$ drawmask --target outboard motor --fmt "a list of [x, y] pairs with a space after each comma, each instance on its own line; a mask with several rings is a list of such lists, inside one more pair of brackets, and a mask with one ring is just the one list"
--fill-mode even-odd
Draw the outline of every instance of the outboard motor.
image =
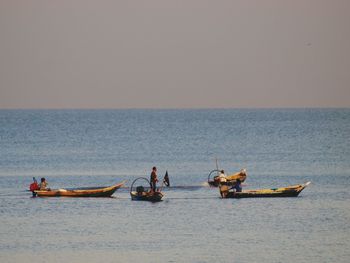
[[137, 186], [136, 189], [136, 191], [139, 195], [143, 193], [144, 191], [144, 187], [142, 186]]

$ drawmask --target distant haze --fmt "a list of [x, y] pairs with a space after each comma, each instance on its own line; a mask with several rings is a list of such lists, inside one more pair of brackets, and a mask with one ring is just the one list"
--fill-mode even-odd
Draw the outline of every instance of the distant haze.
[[350, 107], [350, 0], [297, 0], [291, 1], [275, 0], [227, 0], [209, 1], [201, 0], [117, 1], [63, 0], [59, 1], [47, 0], [0, 0], [0, 108], [227, 108], [252, 107]]

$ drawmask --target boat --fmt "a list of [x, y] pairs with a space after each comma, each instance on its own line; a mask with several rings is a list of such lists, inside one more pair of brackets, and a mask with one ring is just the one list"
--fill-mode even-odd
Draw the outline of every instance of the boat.
[[307, 183], [289, 186], [285, 187], [268, 189], [250, 190], [245, 190], [241, 192], [232, 191], [227, 185], [220, 185], [220, 193], [222, 198], [250, 198], [271, 197], [297, 197], [303, 189], [311, 183], [312, 182], [307, 182]]
[[125, 182], [121, 182], [121, 183], [106, 187], [81, 188], [71, 189], [61, 189], [39, 190], [34, 190], [33, 193], [34, 194], [39, 197], [111, 197], [116, 190], [123, 186]]
[[[247, 176], [247, 172], [246, 169], [243, 169], [236, 173], [226, 176], [225, 175], [225, 180], [227, 181], [221, 182], [220, 183], [220, 178], [218, 174], [219, 174], [221, 170], [215, 169], [210, 172], [208, 176], [208, 182], [209, 186], [216, 187], [217, 187], [220, 185], [225, 185], [230, 186], [234, 185], [237, 181], [238, 178], [241, 182], [244, 182]], [[211, 179], [212, 176], [216, 171], [217, 175], [212, 178], [214, 179]]]
[[[134, 180], [130, 188], [130, 192], [131, 200], [138, 201], [144, 201], [157, 202], [162, 201], [163, 196], [164, 196], [162, 192], [159, 190], [155, 191], [151, 190], [151, 186], [150, 182], [147, 178], [143, 177], [139, 177]], [[134, 185], [137, 180], [143, 180], [147, 182], [148, 186], [149, 186], [149, 190], [147, 190], [148, 187], [143, 187], [142, 185], [138, 186], [134, 189]]]

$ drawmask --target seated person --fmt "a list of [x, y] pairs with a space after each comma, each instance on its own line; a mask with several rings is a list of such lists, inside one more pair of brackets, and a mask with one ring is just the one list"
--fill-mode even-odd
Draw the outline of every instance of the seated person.
[[224, 171], [225, 170], [221, 170], [219, 175], [215, 176], [214, 178], [214, 182], [218, 184], [227, 182], [226, 175]]
[[219, 176], [218, 176], [220, 184], [221, 183], [226, 182], [227, 181], [225, 171], [223, 170], [221, 170]]
[[41, 178], [41, 181], [39, 185], [39, 189], [42, 190], [48, 190], [49, 192], [50, 188], [46, 187], [48, 186], [48, 183], [47, 183], [45, 178]]
[[139, 196], [142, 196], [143, 195], [145, 191], [144, 192], [144, 187], [142, 186], [138, 186], [137, 188], [136, 186], [136, 191]]

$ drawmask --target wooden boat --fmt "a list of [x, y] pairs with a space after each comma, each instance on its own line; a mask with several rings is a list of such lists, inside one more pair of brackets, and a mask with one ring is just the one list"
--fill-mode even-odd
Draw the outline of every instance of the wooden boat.
[[278, 188], [267, 189], [251, 190], [245, 190], [241, 192], [237, 192], [230, 190], [229, 186], [225, 185], [221, 185], [220, 188], [220, 193], [222, 198], [249, 198], [270, 197], [294, 197], [298, 196], [303, 189], [311, 183], [312, 182], [307, 182], [307, 183]]
[[[163, 196], [164, 196], [162, 192], [158, 190], [156, 191], [152, 191], [151, 189], [151, 185], [148, 179], [144, 177], [139, 177], [134, 180], [130, 188], [130, 195], [132, 200], [137, 201], [146, 201], [157, 202], [162, 201]], [[138, 181], [139, 180], [143, 180], [147, 182], [149, 186], [149, 190], [147, 190], [142, 186], [137, 186], [135, 190], [133, 187], [136, 181]]]
[[118, 189], [125, 183], [123, 182], [118, 184], [117, 184], [107, 187], [84, 188], [70, 189], [62, 189], [40, 190], [35, 190], [34, 193], [35, 194], [40, 197], [109, 197]]
[[218, 187], [220, 184], [223, 185], [231, 186], [235, 184], [238, 178], [242, 182], [244, 182], [247, 176], [247, 174], [246, 169], [242, 169], [242, 170], [236, 173], [229, 175], [225, 177], [226, 182], [220, 182], [220, 179], [218, 175], [214, 176], [212, 180], [211, 178], [214, 173], [220, 173], [220, 170], [216, 169], [210, 172], [208, 176], [208, 184], [213, 187]]

